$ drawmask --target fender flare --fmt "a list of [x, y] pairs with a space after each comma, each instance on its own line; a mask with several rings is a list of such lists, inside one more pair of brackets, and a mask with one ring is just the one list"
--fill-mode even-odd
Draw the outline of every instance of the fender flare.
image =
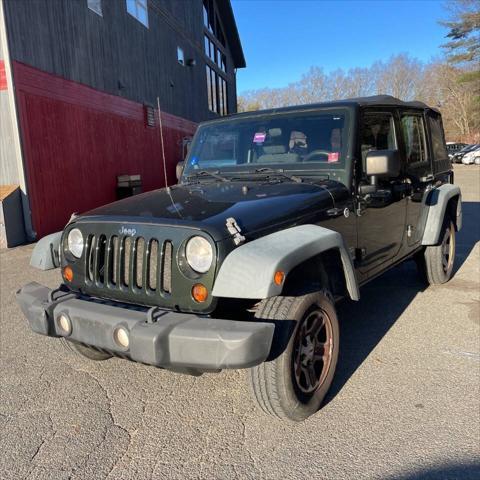
[[30, 265], [43, 271], [58, 268], [60, 265], [59, 252], [62, 233], [61, 231], [46, 236], [39, 240], [35, 246], [31, 256]]
[[426, 222], [422, 239], [422, 245], [434, 245], [438, 243], [448, 202], [458, 195], [458, 199], [455, 222], [456, 228], [459, 232], [462, 226], [462, 217], [461, 190], [457, 185], [449, 184], [444, 184], [439, 187], [432, 190], [426, 199], [425, 206], [428, 209]]
[[347, 289], [352, 300], [359, 300], [360, 294], [353, 263], [340, 233], [315, 225], [301, 225], [273, 233], [247, 243], [233, 250], [225, 259], [221, 265], [214, 284], [212, 295], [218, 297], [252, 299], [261, 299], [281, 295], [283, 285], [276, 285], [273, 280], [276, 271], [282, 271], [287, 275], [295, 267], [301, 263], [323, 252], [333, 249], [338, 249], [340, 253]]

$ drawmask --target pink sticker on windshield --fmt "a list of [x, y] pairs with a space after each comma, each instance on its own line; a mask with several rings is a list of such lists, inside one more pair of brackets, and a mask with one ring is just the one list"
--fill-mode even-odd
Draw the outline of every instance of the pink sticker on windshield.
[[331, 152], [333, 153], [328, 153], [328, 163], [338, 162], [339, 160], [339, 152]]
[[265, 141], [266, 137], [266, 133], [264, 132], [257, 132], [259, 133], [255, 133], [253, 141], [255, 143], [262, 143]]

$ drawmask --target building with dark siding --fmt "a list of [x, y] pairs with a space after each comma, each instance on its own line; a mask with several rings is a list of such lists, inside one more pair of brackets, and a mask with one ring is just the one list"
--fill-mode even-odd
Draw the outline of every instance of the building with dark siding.
[[183, 158], [186, 143], [194, 132], [198, 122], [236, 111], [236, 69], [246, 66], [230, 0], [29, 0], [0, 0], [0, 155], [0, 185], [19, 185], [26, 238], [32, 240], [63, 228], [73, 212], [82, 212], [116, 199], [117, 175], [141, 174], [144, 192], [165, 185], [159, 126], [158, 98], [160, 104], [168, 182], [175, 182], [175, 164]]

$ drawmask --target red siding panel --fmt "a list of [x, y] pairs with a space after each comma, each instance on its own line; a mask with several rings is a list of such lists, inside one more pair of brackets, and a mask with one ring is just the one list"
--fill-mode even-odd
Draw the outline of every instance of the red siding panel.
[[7, 80], [6, 76], [5, 65], [4, 60], [0, 60], [0, 91], [8, 89], [7, 88]]
[[[161, 149], [159, 129], [146, 126], [143, 105], [72, 82], [19, 63], [14, 62], [14, 72], [23, 144], [30, 203], [34, 228], [39, 238], [49, 233], [62, 229], [72, 212], [82, 212], [116, 200], [116, 176], [123, 174], [142, 174], [143, 192], [164, 186]], [[162, 112], [168, 177], [169, 184], [175, 182], [175, 166], [182, 156], [182, 139], [193, 134], [196, 127], [195, 123]]]

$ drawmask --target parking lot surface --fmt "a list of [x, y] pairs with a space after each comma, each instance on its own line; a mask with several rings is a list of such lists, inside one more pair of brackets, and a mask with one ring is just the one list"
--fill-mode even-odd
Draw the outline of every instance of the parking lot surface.
[[0, 251], [1, 282], [0, 367], [0, 479], [155, 479], [159, 478], [278, 479], [480, 479], [480, 167], [455, 165], [455, 177], [463, 192], [464, 228], [457, 237], [456, 276], [446, 285], [427, 288], [419, 281], [413, 261], [394, 268], [361, 290], [361, 302], [344, 302], [338, 307], [341, 321], [341, 353], [336, 378], [324, 409], [302, 424], [285, 423], [265, 416], [256, 408], [249, 395], [246, 371], [233, 371], [191, 377], [117, 359], [94, 363], [68, 354], [57, 340], [32, 334], [14, 300], [15, 291], [30, 280], [56, 287], [59, 282], [59, 271], [41, 272], [28, 266], [33, 245]]

